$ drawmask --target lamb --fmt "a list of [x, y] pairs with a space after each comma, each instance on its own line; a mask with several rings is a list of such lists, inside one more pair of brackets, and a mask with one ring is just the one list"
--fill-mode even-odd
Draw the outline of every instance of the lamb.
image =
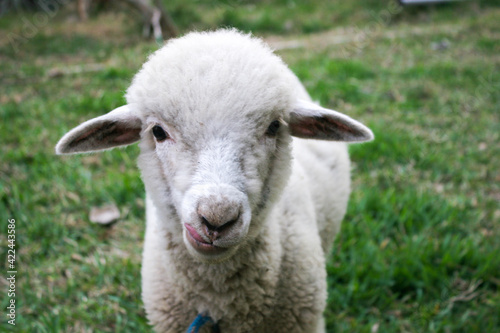
[[223, 332], [325, 332], [322, 315], [327, 297], [325, 257], [338, 231], [345, 212], [350, 191], [350, 163], [345, 142], [361, 142], [373, 139], [373, 133], [362, 124], [341, 113], [323, 108], [313, 102], [298, 79], [272, 50], [259, 39], [232, 29], [224, 29], [211, 32], [194, 32], [169, 42], [149, 57], [126, 92], [127, 104], [104, 115], [85, 122], [65, 134], [56, 146], [57, 155], [98, 151], [139, 142], [141, 152], [138, 162], [146, 189], [146, 230], [142, 267], [142, 295], [148, 319], [157, 332], [184, 332], [197, 316], [210, 319]]

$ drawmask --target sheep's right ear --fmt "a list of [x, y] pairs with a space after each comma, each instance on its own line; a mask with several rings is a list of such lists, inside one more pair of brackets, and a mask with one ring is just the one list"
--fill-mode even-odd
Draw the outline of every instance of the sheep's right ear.
[[372, 131], [364, 125], [346, 115], [336, 111], [323, 108], [315, 103], [303, 100], [298, 100], [294, 108], [290, 113], [289, 127], [292, 135], [300, 138], [326, 140], [348, 142], [363, 142], [373, 140], [374, 137]]
[[56, 154], [71, 154], [98, 151], [131, 144], [139, 140], [142, 126], [142, 123], [139, 117], [135, 116], [129, 106], [125, 105], [114, 110], [102, 116], [87, 121], [74, 128], [63, 136], [55, 147]]

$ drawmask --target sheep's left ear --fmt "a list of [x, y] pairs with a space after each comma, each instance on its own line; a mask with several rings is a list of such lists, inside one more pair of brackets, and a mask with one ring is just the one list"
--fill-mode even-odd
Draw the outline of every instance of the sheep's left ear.
[[361, 142], [373, 140], [374, 136], [372, 132], [369, 128], [357, 121], [339, 112], [323, 108], [317, 104], [307, 101], [299, 100], [290, 113], [289, 127], [292, 135], [300, 138], [326, 140], [349, 142]]
[[131, 144], [139, 140], [142, 126], [140, 118], [135, 115], [127, 104], [101, 116], [87, 121], [83, 123], [71, 130], [62, 137], [55, 148], [56, 154], [71, 154], [98, 151]]

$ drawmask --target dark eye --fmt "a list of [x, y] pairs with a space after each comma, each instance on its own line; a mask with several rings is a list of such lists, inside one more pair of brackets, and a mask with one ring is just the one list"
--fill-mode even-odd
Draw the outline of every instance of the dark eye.
[[153, 134], [158, 142], [164, 141], [165, 140], [169, 138], [168, 134], [163, 130], [163, 128], [157, 125], [155, 125], [152, 129]]
[[278, 131], [280, 126], [280, 122], [277, 120], [276, 120], [272, 122], [271, 123], [268, 128], [266, 132], [267, 135], [270, 136], [276, 136], [276, 135]]

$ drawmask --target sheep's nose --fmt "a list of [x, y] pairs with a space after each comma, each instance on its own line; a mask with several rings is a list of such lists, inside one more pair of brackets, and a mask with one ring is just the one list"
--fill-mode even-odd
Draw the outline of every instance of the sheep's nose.
[[214, 198], [208, 198], [205, 200], [200, 200], [197, 211], [202, 227], [202, 229], [206, 236], [212, 241], [214, 241], [221, 236], [230, 230], [233, 226], [237, 224], [240, 219], [242, 207], [241, 203], [226, 199], [218, 200]]

